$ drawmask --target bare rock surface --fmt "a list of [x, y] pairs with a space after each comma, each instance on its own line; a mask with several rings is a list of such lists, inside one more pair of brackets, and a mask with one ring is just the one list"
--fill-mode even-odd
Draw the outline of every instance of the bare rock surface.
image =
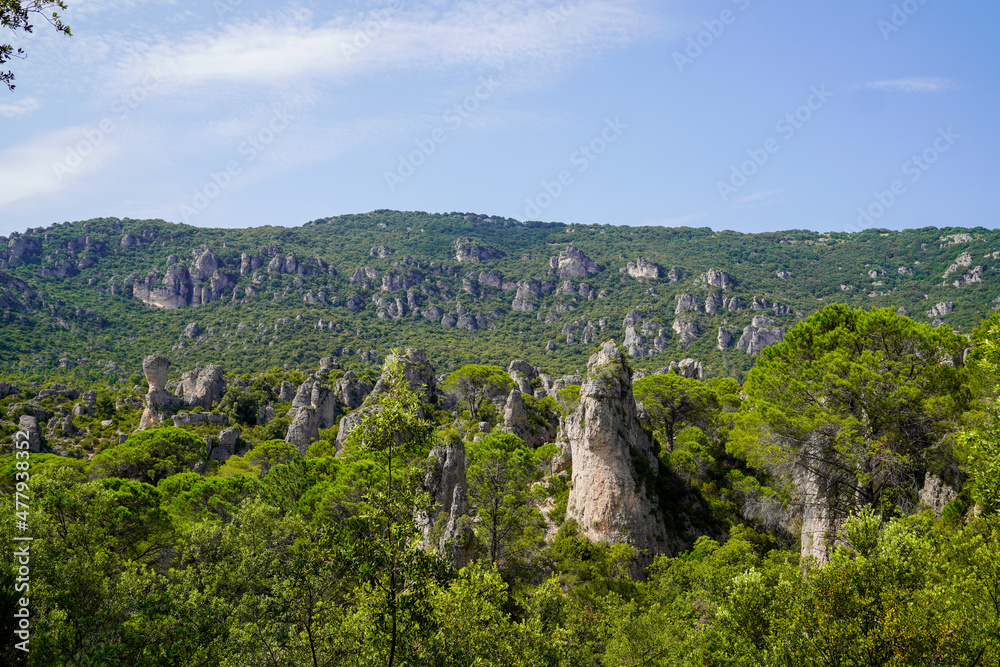
[[28, 448], [28, 452], [39, 452], [41, 448], [41, 432], [36, 417], [29, 415], [23, 415], [19, 418], [18, 425], [18, 430], [27, 436]]
[[319, 431], [317, 409], [310, 405], [298, 409], [286, 433], [285, 441], [297, 447], [300, 453], [304, 455], [312, 443], [319, 439]]
[[581, 389], [580, 406], [566, 418], [566, 433], [571, 449], [573, 472], [567, 515], [576, 519], [582, 532], [594, 541], [625, 542], [653, 553], [663, 553], [668, 549], [666, 529], [658, 510], [650, 476], [658, 470], [659, 463], [653, 452], [653, 439], [640, 425], [633, 396], [630, 372], [614, 342], [609, 341], [589, 359], [587, 377]]
[[637, 280], [644, 281], [655, 281], [663, 278], [663, 271], [660, 266], [645, 258], [639, 258], [634, 262], [629, 262], [624, 268], [620, 269], [620, 273], [624, 273]]
[[754, 317], [751, 323], [746, 327], [737, 343], [737, 349], [745, 350], [747, 354], [754, 356], [767, 347], [783, 340], [786, 329], [778, 326], [777, 322], [765, 316], [758, 315]]
[[213, 404], [221, 399], [225, 390], [224, 375], [224, 370], [222, 366], [215, 364], [211, 364], [202, 369], [196, 368], [183, 374], [176, 393], [188, 407], [200, 407], [204, 409], [210, 409]]
[[167, 375], [170, 362], [167, 358], [159, 355], [149, 355], [144, 359], [142, 364], [143, 372], [149, 385], [149, 389], [144, 399], [144, 409], [139, 422], [138, 430], [143, 430], [162, 421], [166, 410], [182, 403], [178, 398], [166, 390]]
[[601, 269], [597, 263], [592, 260], [572, 244], [569, 244], [566, 249], [558, 256], [557, 263], [559, 279], [577, 278], [599, 273]]
[[474, 555], [472, 523], [468, 516], [467, 480], [464, 443], [460, 440], [455, 443], [443, 443], [434, 448], [430, 455], [431, 466], [424, 479], [422, 485], [432, 498], [434, 505], [430, 513], [419, 518], [426, 545], [449, 557], [455, 567], [460, 568], [470, 563]]

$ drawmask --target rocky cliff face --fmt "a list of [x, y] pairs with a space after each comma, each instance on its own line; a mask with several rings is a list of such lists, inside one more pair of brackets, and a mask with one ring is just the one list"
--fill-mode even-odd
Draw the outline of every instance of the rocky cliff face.
[[468, 515], [467, 482], [464, 443], [460, 440], [456, 443], [439, 444], [430, 454], [430, 468], [422, 483], [422, 487], [432, 498], [433, 508], [427, 515], [419, 518], [426, 546], [436, 549], [440, 553], [447, 556], [457, 569], [470, 563], [474, 554], [472, 524]]
[[814, 558], [820, 564], [826, 563], [832, 554], [836, 543], [836, 536], [846, 516], [841, 508], [840, 495], [846, 487], [839, 478], [840, 471], [823, 469], [821, 449], [830, 447], [829, 439], [816, 435], [802, 448], [793, 473], [793, 492], [792, 507], [801, 509], [801, 555], [803, 559]]
[[481, 245], [477, 245], [471, 242], [457, 239], [453, 245], [455, 252], [455, 260], [461, 262], [475, 262], [492, 261], [500, 259], [504, 256], [504, 253], [492, 247]]
[[657, 507], [658, 502], [651, 484], [660, 464], [654, 455], [652, 438], [639, 424], [630, 373], [620, 352], [613, 342], [608, 342], [589, 359], [587, 377], [581, 389], [580, 406], [566, 420], [566, 436], [570, 444], [573, 469], [568, 515], [576, 519], [582, 532], [594, 540], [629, 543], [641, 550], [663, 554], [667, 549], [666, 529]]
[[[188, 266], [178, 263], [171, 263], [161, 278], [158, 272], [151, 272], [142, 280], [135, 281], [132, 285], [132, 293], [135, 298], [149, 305], [170, 310], [209, 303], [221, 299], [234, 285], [232, 279], [220, 272], [220, 261], [209, 248], [203, 246], [192, 251], [192, 260]], [[171, 260], [178, 261], [172, 255]]]
[[737, 343], [737, 349], [745, 350], [748, 355], [756, 355], [765, 348], [783, 340], [786, 331], [785, 327], [779, 327], [776, 321], [765, 316], [755, 316], [750, 324], [746, 327]]
[[663, 276], [663, 271], [661, 267], [648, 259], [643, 258], [639, 258], [634, 262], [630, 262], [619, 271], [637, 280], [644, 281], [659, 281]]
[[556, 269], [561, 280], [564, 279], [582, 277], [599, 273], [601, 270], [600, 266], [572, 244], [569, 244], [565, 250], [556, 259]]

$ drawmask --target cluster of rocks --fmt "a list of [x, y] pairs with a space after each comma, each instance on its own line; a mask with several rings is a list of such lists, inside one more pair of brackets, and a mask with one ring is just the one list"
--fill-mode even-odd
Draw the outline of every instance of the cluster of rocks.
[[[213, 364], [203, 368], [198, 367], [183, 374], [175, 395], [166, 389], [170, 362], [166, 357], [159, 355], [149, 355], [143, 360], [142, 369], [149, 387], [144, 399], [144, 408], [139, 425], [139, 431], [160, 423], [169, 416], [176, 425], [184, 425], [206, 421], [213, 423], [206, 413], [180, 413], [183, 408], [207, 410], [222, 398], [225, 391], [224, 370], [221, 366]], [[224, 423], [224, 419], [218, 423]]]
[[449, 558], [455, 567], [461, 568], [471, 562], [475, 553], [474, 536], [467, 492], [467, 479], [464, 444], [461, 440], [445, 442], [434, 448], [430, 455], [430, 465], [421, 486], [430, 496], [433, 502], [431, 511], [418, 516], [418, 524], [423, 532], [425, 548], [432, 548]]
[[[737, 349], [743, 350], [749, 355], [756, 355], [763, 349], [783, 340], [787, 329], [778, 325], [776, 321], [766, 316], [759, 315], [754, 317], [750, 324], [745, 327], [736, 345]], [[720, 346], [724, 338], [723, 329], [720, 329], [719, 338]]]
[[477, 263], [485, 261], [494, 261], [504, 257], [504, 253], [497, 249], [483, 245], [478, 245], [471, 241], [460, 239], [456, 239], [453, 244], [455, 251], [455, 259], [459, 262], [473, 262]]
[[663, 269], [657, 264], [645, 258], [639, 258], [634, 262], [628, 262], [624, 268], [620, 269], [620, 273], [626, 274], [636, 280], [646, 282], [662, 280], [664, 273]]
[[550, 258], [550, 273], [555, 273], [561, 279], [579, 278], [597, 274], [602, 270], [600, 266], [571, 243], [557, 256]]
[[220, 299], [235, 284], [230, 277], [220, 271], [221, 266], [219, 260], [209, 248], [203, 246], [193, 250], [190, 265], [182, 264], [174, 255], [168, 258], [166, 271], [161, 275], [157, 270], [152, 271], [143, 279], [135, 279], [132, 283], [132, 296], [149, 305], [169, 310], [209, 303]]

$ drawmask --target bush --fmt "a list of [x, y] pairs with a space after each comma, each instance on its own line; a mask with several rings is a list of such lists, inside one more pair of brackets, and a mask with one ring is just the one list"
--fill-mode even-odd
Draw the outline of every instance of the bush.
[[207, 456], [207, 446], [204, 440], [189, 432], [172, 426], [142, 431], [129, 437], [126, 442], [101, 452], [93, 460], [93, 469], [99, 477], [119, 477], [155, 484], [162, 479], [191, 468]]

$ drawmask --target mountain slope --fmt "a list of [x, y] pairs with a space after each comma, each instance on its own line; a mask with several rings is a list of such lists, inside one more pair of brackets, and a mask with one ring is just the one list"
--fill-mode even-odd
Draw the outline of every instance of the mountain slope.
[[368, 369], [395, 346], [425, 347], [445, 372], [467, 362], [501, 362], [520, 357], [554, 372], [579, 372], [601, 339], [614, 338], [632, 352], [637, 366], [655, 369], [688, 357], [701, 361], [709, 375], [740, 375], [753, 364], [753, 355], [798, 321], [829, 302], [843, 302], [855, 306], [904, 308], [910, 316], [967, 331], [993, 310], [999, 290], [1000, 231], [955, 228], [823, 234], [806, 231], [747, 234], [699, 229], [527, 223], [472, 214], [377, 211], [313, 221], [296, 228], [204, 229], [156, 220], [100, 219], [55, 225], [0, 238], [0, 315], [4, 328], [0, 361], [9, 371], [47, 373], [76, 365], [78, 373], [137, 371], [140, 358], [153, 351], [167, 354], [180, 366], [217, 361], [236, 373], [277, 364], [312, 368], [323, 356], [338, 356], [346, 368]]

